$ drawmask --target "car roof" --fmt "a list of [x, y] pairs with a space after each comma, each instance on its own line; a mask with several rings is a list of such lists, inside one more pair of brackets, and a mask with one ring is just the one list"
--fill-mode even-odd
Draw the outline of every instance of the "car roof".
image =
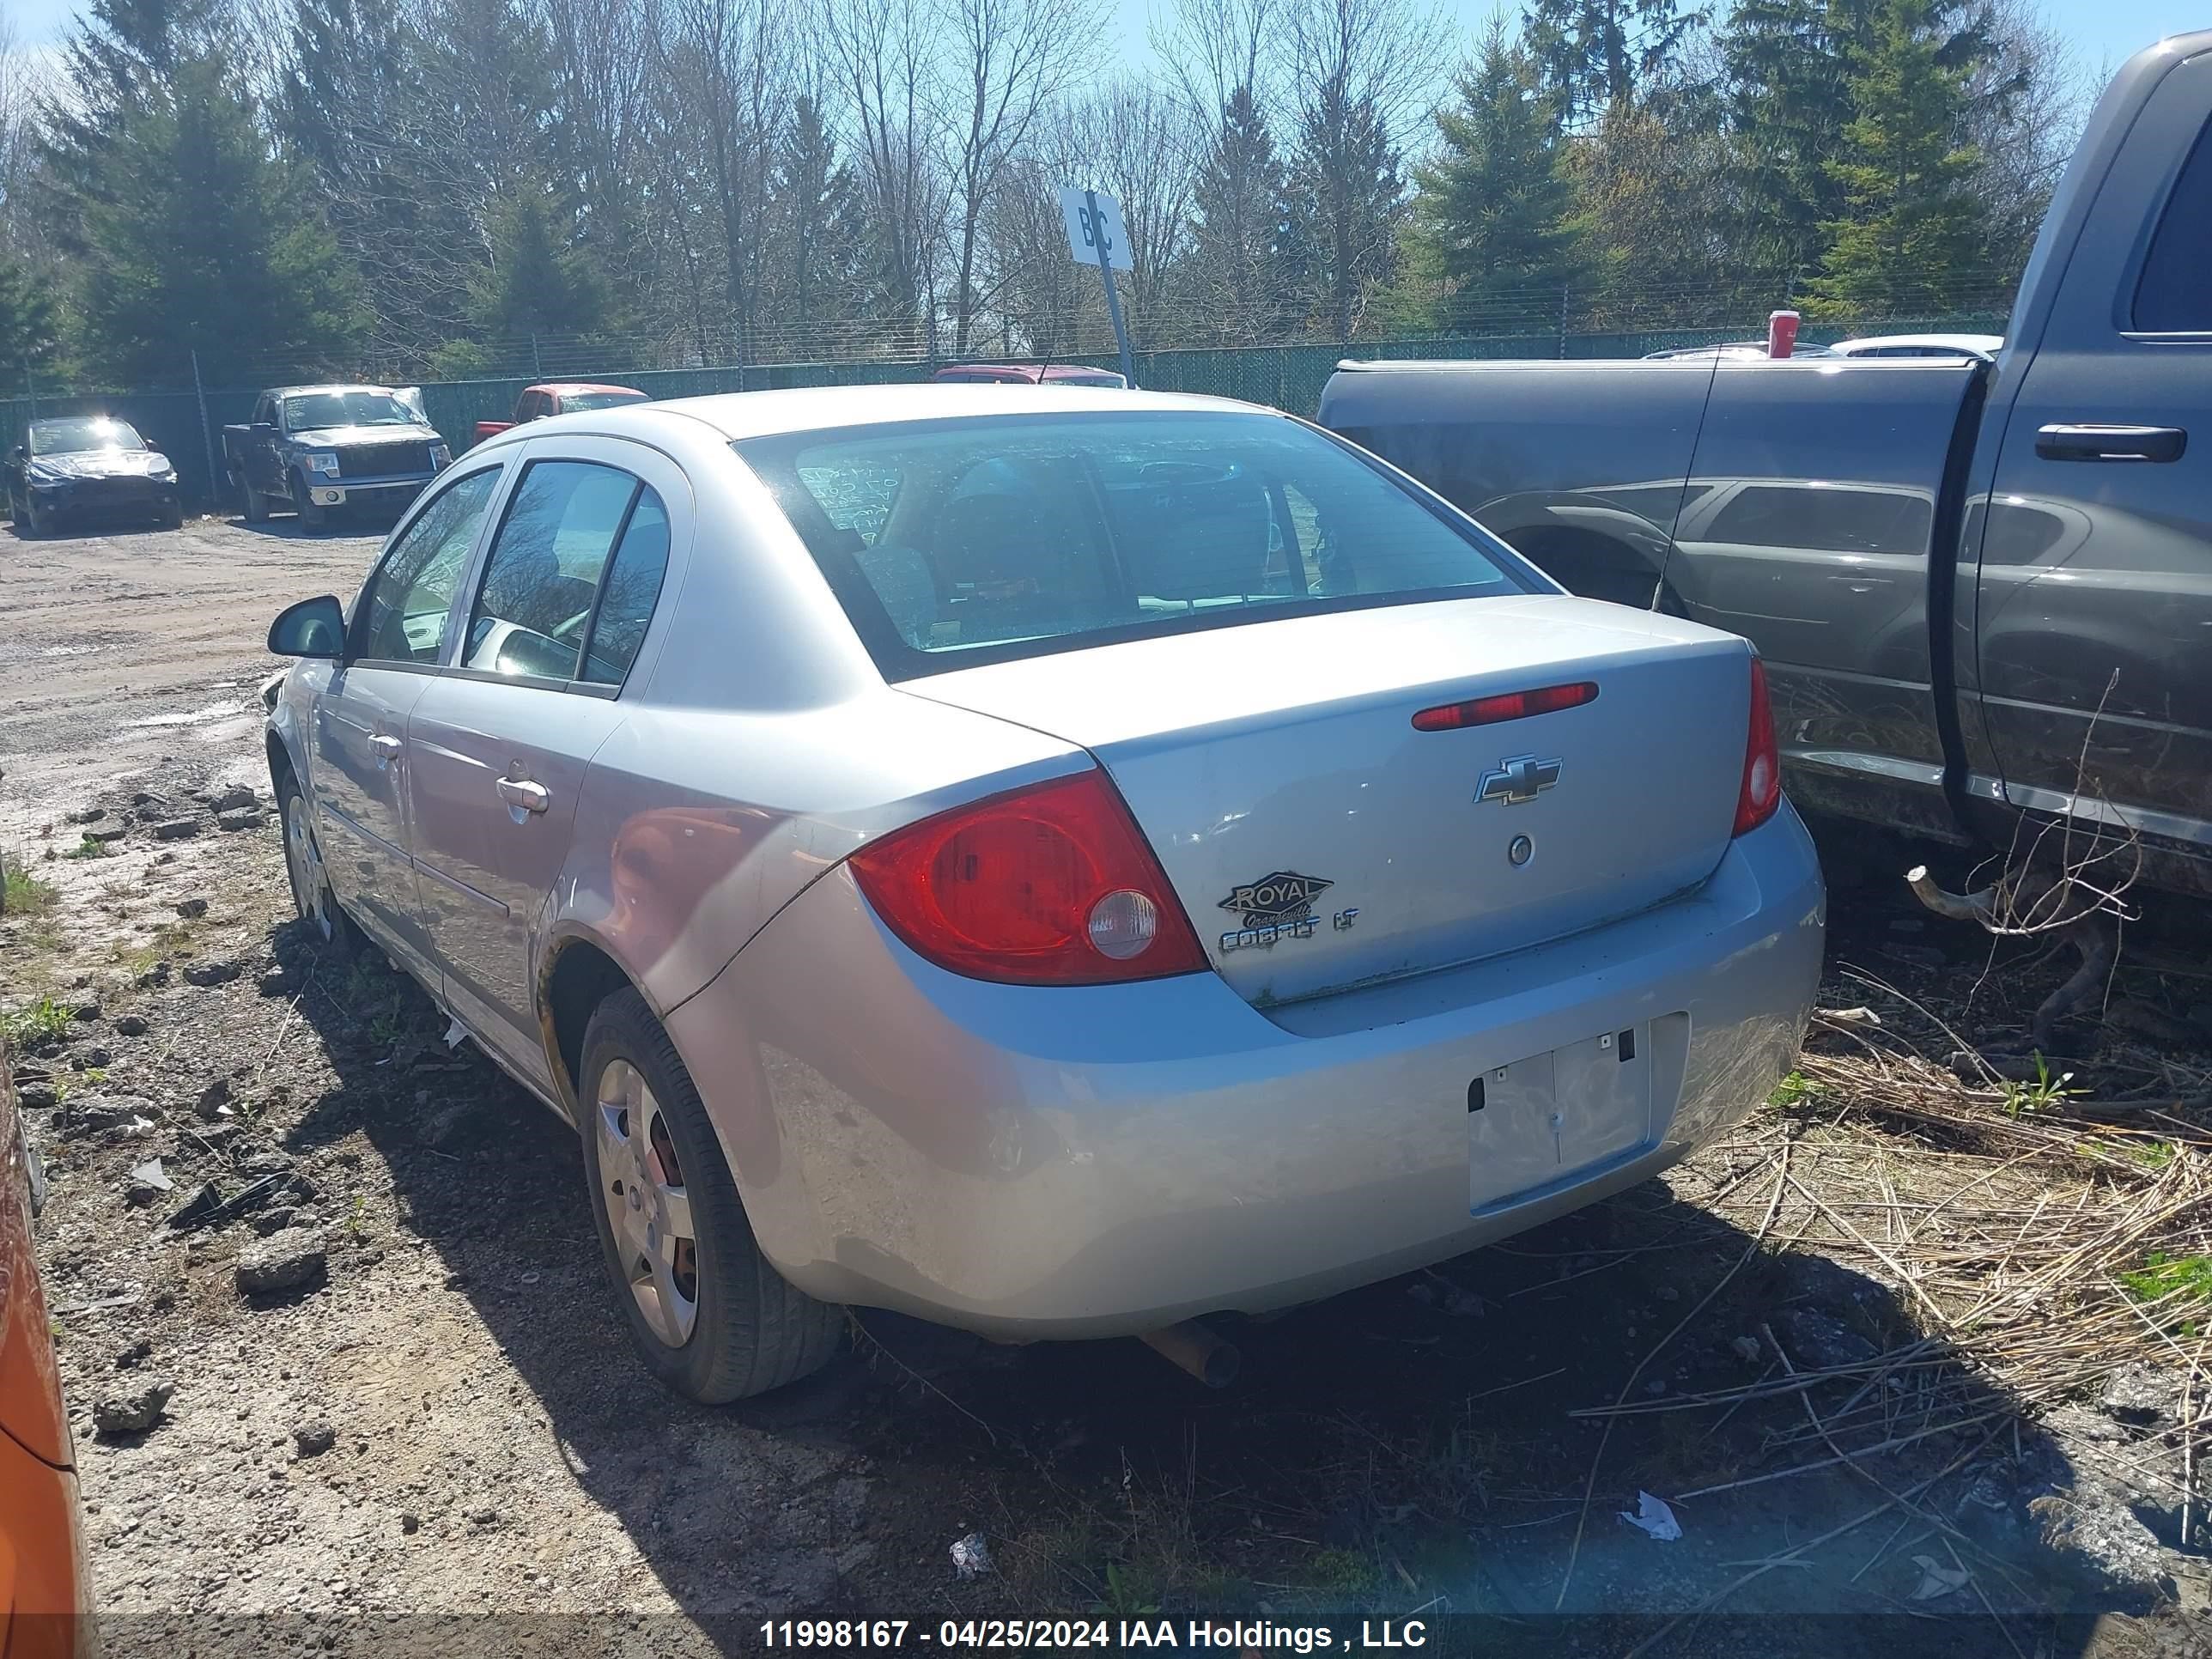
[[1881, 348], [1922, 347], [1948, 349], [1987, 355], [1995, 353], [2004, 343], [2002, 336], [1975, 333], [1928, 333], [1854, 338], [1838, 343], [1834, 349], [1844, 355]]
[[525, 388], [526, 392], [537, 392], [560, 394], [594, 392], [612, 392], [640, 396], [646, 395], [640, 388], [616, 384], [573, 381], [535, 382]]
[[[1672, 348], [1646, 354], [1645, 361], [1661, 361], [1673, 359], [1702, 359], [1734, 354], [1765, 359], [1769, 354], [1766, 342], [1746, 340], [1719, 343], [1709, 345]], [[1808, 357], [1834, 355], [1832, 348], [1813, 342], [1802, 342], [1793, 344], [1792, 357]]]
[[651, 418], [672, 411], [705, 422], [732, 441], [816, 430], [983, 416], [1170, 411], [1243, 412], [1280, 416], [1279, 411], [1231, 399], [1052, 382], [1036, 387], [1036, 395], [1011, 404], [985, 385], [952, 383], [806, 388], [703, 396], [575, 416], [579, 422]]
[[327, 383], [322, 384], [295, 386], [270, 388], [268, 395], [282, 397], [365, 392], [395, 395], [394, 388], [388, 386], [368, 383]]

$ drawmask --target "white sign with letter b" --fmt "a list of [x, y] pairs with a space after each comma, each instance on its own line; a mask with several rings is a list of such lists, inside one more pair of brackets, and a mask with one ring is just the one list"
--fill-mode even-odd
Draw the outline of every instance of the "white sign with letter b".
[[[1086, 264], [1099, 264], [1102, 243], [1110, 268], [1126, 270], [1133, 269], [1128, 240], [1117, 202], [1108, 195], [1062, 185], [1059, 191], [1073, 258]], [[1091, 202], [1096, 203], [1095, 220], [1091, 210]]]

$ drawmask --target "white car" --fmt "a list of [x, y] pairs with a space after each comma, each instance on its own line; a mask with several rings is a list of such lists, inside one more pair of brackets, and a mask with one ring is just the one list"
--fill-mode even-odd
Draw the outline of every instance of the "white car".
[[1867, 337], [1839, 343], [1830, 348], [1833, 355], [1853, 359], [1893, 359], [1969, 358], [1992, 362], [2004, 343], [2002, 336], [1978, 334], [1923, 334]]
[[1784, 799], [1762, 666], [1741, 638], [1689, 622], [1572, 597], [1464, 514], [1353, 445], [1278, 412], [1211, 399], [1046, 385], [1016, 400], [959, 385], [780, 392], [606, 409], [530, 422], [471, 449], [413, 507], [347, 617], [325, 597], [280, 617], [270, 645], [298, 659], [270, 710], [269, 750], [300, 915], [335, 946], [366, 932], [526, 1088], [575, 1125], [606, 1264], [641, 1355], [682, 1394], [723, 1401], [804, 1376], [835, 1349], [844, 1303], [885, 1307], [1012, 1339], [1135, 1334], [1188, 1353], [1193, 1316], [1280, 1308], [1437, 1261], [1638, 1182], [1737, 1122], [1792, 1064], [1822, 958], [1824, 891], [1808, 836]]

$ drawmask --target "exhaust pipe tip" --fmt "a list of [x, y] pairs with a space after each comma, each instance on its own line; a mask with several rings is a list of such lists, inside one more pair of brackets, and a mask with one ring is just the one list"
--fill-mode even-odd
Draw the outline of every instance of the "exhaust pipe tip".
[[1240, 1350], [1203, 1324], [1193, 1320], [1140, 1334], [1139, 1340], [1176, 1366], [1212, 1389], [1226, 1389], [1236, 1380], [1242, 1368]]

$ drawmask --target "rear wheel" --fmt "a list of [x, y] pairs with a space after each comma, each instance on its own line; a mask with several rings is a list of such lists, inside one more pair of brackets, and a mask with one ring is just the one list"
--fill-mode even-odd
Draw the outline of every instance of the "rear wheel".
[[724, 1403], [783, 1386], [817, 1370], [835, 1355], [842, 1332], [841, 1311], [792, 1287], [761, 1255], [701, 1099], [672, 1044], [637, 993], [625, 988], [599, 1006], [586, 1033], [580, 1077], [584, 1161], [604, 1254], [635, 1343], [648, 1368], [672, 1389], [703, 1404]]
[[364, 938], [357, 926], [343, 910], [330, 884], [303, 792], [296, 780], [288, 775], [283, 781], [278, 790], [278, 805], [283, 833], [287, 869], [298, 918], [318, 943], [342, 957], [350, 957]]
[[294, 505], [302, 527], [311, 531], [319, 531], [326, 526], [328, 517], [327, 509], [313, 501], [312, 488], [304, 474], [294, 474], [291, 489]]
[[270, 515], [266, 501], [253, 486], [246, 474], [241, 470], [236, 477], [242, 518], [250, 525], [266, 522]]

